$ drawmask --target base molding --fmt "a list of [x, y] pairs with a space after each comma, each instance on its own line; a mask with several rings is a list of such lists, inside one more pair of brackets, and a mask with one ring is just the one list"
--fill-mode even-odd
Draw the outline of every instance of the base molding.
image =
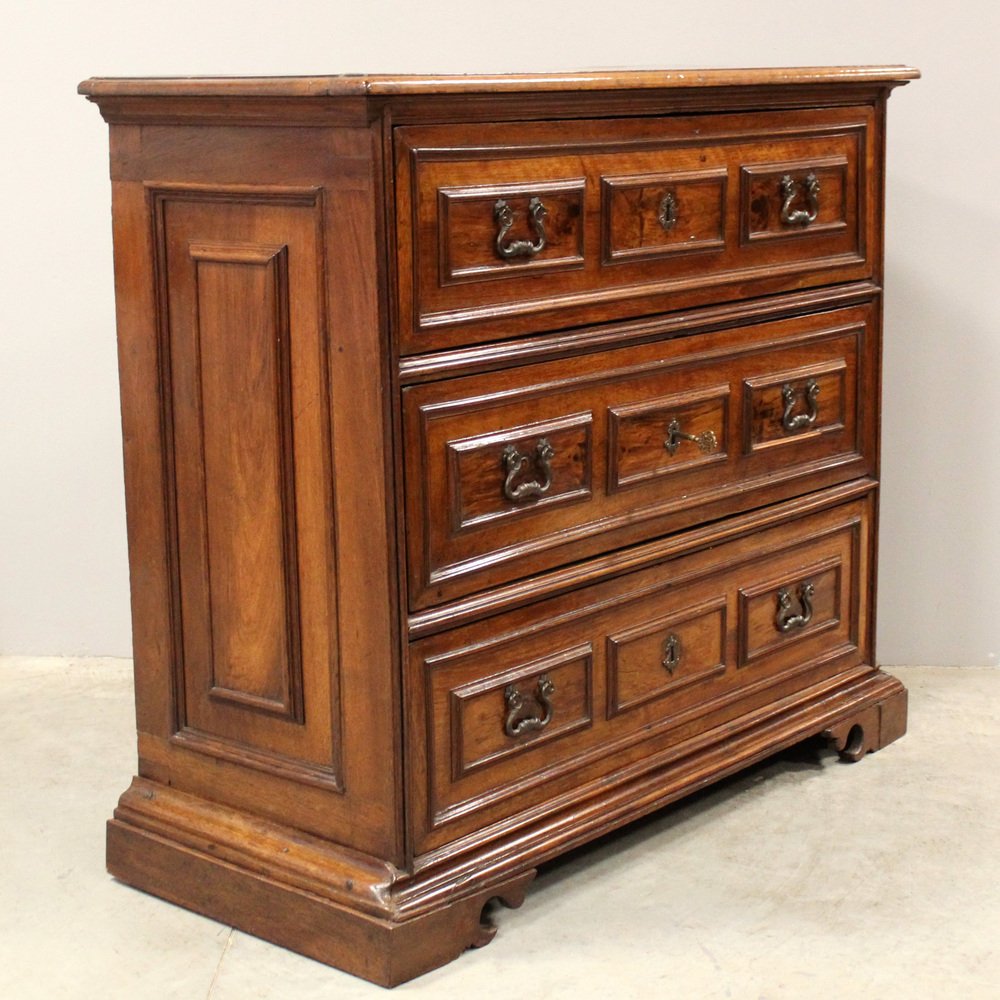
[[403, 921], [373, 915], [184, 846], [114, 818], [107, 825], [108, 871], [120, 880], [236, 928], [389, 988], [452, 961], [468, 948], [487, 945], [497, 929], [483, 920], [484, 907], [496, 898], [509, 907], [519, 907], [536, 872], [531, 868], [508, 880], [450, 899], [446, 905]]
[[830, 738], [844, 757], [854, 760], [899, 738], [906, 730], [907, 695], [900, 681], [867, 667], [863, 674], [851, 674], [838, 689], [806, 692], [780, 712], [762, 716], [737, 735], [720, 727], [714, 740], [701, 740], [691, 753], [571, 810], [482, 843], [456, 855], [420, 858], [411, 872], [313, 836], [196, 797], [146, 778], [136, 777], [107, 826], [107, 867], [113, 876], [133, 886], [383, 986], [394, 986], [453, 960], [467, 948], [488, 944], [496, 929], [483, 921], [483, 909], [495, 898], [510, 907], [519, 907], [540, 863], [818, 733]]

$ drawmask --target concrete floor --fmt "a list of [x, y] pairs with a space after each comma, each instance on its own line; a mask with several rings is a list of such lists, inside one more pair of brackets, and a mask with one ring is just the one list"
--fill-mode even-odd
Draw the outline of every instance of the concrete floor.
[[[853, 766], [813, 747], [796, 749], [543, 869], [522, 910], [499, 912], [500, 933], [491, 945], [398, 989], [395, 995], [533, 1000], [537, 998], [841, 998], [965, 1000], [1000, 997], [1000, 669], [912, 668], [893, 670], [910, 689], [910, 733], [901, 741]], [[0, 660], [0, 993], [2, 1000], [293, 1000], [387, 996], [381, 989], [120, 885], [103, 872], [103, 823], [134, 770], [130, 663], [119, 660], [63, 660], [8, 657]]]

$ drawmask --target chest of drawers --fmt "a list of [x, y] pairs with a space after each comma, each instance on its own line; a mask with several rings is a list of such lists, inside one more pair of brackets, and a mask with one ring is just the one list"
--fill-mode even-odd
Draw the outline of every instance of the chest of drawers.
[[108, 825], [108, 868], [121, 880], [387, 986], [411, 978], [491, 938], [481, 912], [492, 899], [519, 904], [538, 864], [802, 739], [824, 732], [853, 759], [905, 732], [905, 690], [873, 665], [885, 106], [890, 89], [918, 75], [904, 66], [782, 70], [618, 73], [486, 78], [91, 79], [80, 86], [110, 124], [118, 323], [135, 654], [139, 771]]

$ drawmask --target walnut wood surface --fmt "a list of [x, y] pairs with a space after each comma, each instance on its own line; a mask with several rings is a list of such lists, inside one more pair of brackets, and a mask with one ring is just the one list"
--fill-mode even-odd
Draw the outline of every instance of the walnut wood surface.
[[[80, 88], [110, 121], [115, 268], [136, 678], [139, 773], [108, 826], [108, 868], [122, 880], [387, 986], [419, 974], [492, 937], [480, 914], [492, 897], [517, 906], [538, 864], [807, 736], [823, 732], [852, 760], [905, 732], [905, 691], [873, 667], [885, 104], [890, 89], [918, 75], [904, 66], [819, 69], [592, 73], [523, 77], [349, 77], [86, 81]], [[546, 204], [544, 248], [528, 217], [532, 197]], [[498, 234], [499, 201], [514, 211], [510, 231]]]
[[[408, 501], [409, 589], [412, 610], [544, 570], [581, 554], [592, 554], [793, 494], [874, 472], [875, 428], [865, 401], [871, 397], [878, 336], [872, 307], [858, 307], [578, 358], [405, 389], [402, 397], [406, 453], [423, 459], [407, 462], [405, 487]], [[537, 446], [544, 439], [553, 447], [551, 484], [544, 494], [512, 502], [503, 495], [505, 447], [514, 446], [528, 459], [521, 479], [538, 481]], [[811, 378], [819, 385], [816, 423], [791, 432], [783, 428], [782, 386], [789, 385], [800, 395]], [[689, 432], [713, 432], [716, 443], [706, 455], [691, 441], [680, 441], [673, 456], [664, 447], [674, 418]]]
[[313, 77], [93, 78], [80, 83], [79, 93], [89, 96], [173, 94], [190, 97], [222, 94], [232, 96], [280, 96], [304, 97], [373, 94], [499, 93], [574, 90], [637, 90], [647, 88], [822, 84], [845, 82], [900, 83], [919, 78], [919, 70], [903, 65], [777, 68], [598, 71], [550, 74], [450, 75], [374, 75], [352, 74]]
[[[404, 355], [567, 324], [586, 314], [587, 320], [639, 315], [662, 309], [871, 276], [875, 253], [873, 202], [878, 140], [873, 109], [863, 107], [709, 117], [399, 128], [396, 146], [400, 349]], [[546, 207], [546, 246], [534, 256], [497, 259], [494, 206], [500, 197], [514, 210], [516, 237], [529, 237], [528, 206], [534, 197]], [[818, 218], [806, 226], [781, 223], [781, 178], [788, 173], [798, 180], [815, 173], [820, 183]], [[653, 233], [665, 235], [655, 208], [668, 193], [675, 199], [676, 217], [668, 242], [653, 243]], [[613, 191], [641, 185], [639, 197], [617, 198]]]
[[[624, 765], [640, 766], [674, 744], [739, 716], [785, 692], [794, 691], [870, 660], [868, 571], [872, 560], [871, 497], [611, 581], [413, 644], [407, 679], [412, 715], [410, 759], [427, 765], [411, 771], [412, 832], [420, 853], [528, 810], [540, 816], [557, 800], [565, 805], [591, 781], [607, 780]], [[513, 683], [529, 698], [543, 675], [554, 685], [551, 721], [546, 727], [504, 738], [505, 689]], [[810, 624], [783, 634], [775, 625], [778, 592], [806, 580], [815, 584], [814, 611]], [[672, 632], [680, 632], [679, 663], [672, 673], [663, 665], [663, 643]], [[685, 630], [681, 623], [704, 617], [710, 608], [718, 609], [715, 619]], [[626, 695], [618, 687], [625, 674]]]

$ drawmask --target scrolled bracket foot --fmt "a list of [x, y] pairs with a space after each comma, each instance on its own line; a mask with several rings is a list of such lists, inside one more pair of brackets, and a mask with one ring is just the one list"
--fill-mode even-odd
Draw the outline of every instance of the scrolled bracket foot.
[[879, 749], [877, 740], [879, 729], [878, 707], [874, 707], [855, 718], [841, 723], [823, 732], [823, 736], [830, 741], [839, 754], [842, 760], [853, 763], [859, 761], [868, 753]]
[[493, 919], [492, 915], [496, 913], [498, 905], [508, 909], [517, 909], [523, 904], [527, 889], [535, 875], [534, 869], [521, 881], [505, 887], [503, 891], [489, 897], [482, 906], [477, 929], [470, 943], [471, 948], [480, 948], [490, 943], [496, 935], [498, 928]]
[[897, 689], [888, 697], [838, 721], [823, 731], [821, 736], [830, 741], [843, 760], [852, 763], [860, 760], [868, 753], [877, 751], [902, 736], [906, 731], [907, 698], [905, 689], [895, 681]]

